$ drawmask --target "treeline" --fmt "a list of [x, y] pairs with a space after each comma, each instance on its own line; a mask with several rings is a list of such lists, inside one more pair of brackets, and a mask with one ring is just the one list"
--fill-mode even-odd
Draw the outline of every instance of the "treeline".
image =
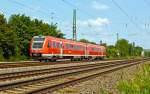
[[[11, 15], [9, 19], [6, 20], [5, 16], [2, 14], [0, 14], [0, 60], [4, 60], [13, 59], [17, 60], [22, 59], [29, 58], [29, 48], [30, 42], [32, 37], [38, 35], [54, 36], [55, 37], [64, 38], [64, 34], [58, 29], [57, 24], [51, 24], [45, 23], [41, 20], [36, 19], [32, 19], [28, 16], [17, 14]], [[138, 46], [136, 46], [131, 43], [128, 42], [130, 41], [123, 39], [119, 39], [115, 45], [113, 45], [107, 46], [106, 43], [102, 43], [105, 47], [106, 45], [108, 58], [125, 57], [137, 56], [141, 56], [141, 52], [143, 51], [143, 48]], [[95, 42], [91, 42], [85, 39], [78, 40], [81, 42], [96, 44]], [[146, 55], [149, 56], [150, 56], [150, 52], [147, 52]]]
[[40, 35], [48, 35], [63, 38], [64, 36], [64, 34], [57, 28], [57, 24], [51, 24], [45, 23], [41, 20], [35, 19], [31, 19], [30, 17], [23, 15], [17, 14], [11, 15], [9, 19], [7, 21], [3, 14], [0, 14], [0, 60], [14, 58], [21, 58], [28, 57], [29, 55], [29, 49], [30, 41], [33, 36]]
[[96, 44], [95, 42], [92, 42], [88, 40], [84, 39], [80, 39], [79, 42], [87, 43]]
[[133, 43], [129, 43], [129, 41], [125, 39], [121, 39], [117, 41], [115, 45], [113, 45], [107, 46], [107, 53], [109, 58], [124, 57], [130, 57], [141, 56], [141, 54], [143, 50], [143, 48], [139, 46], [135, 46], [135, 44]]
[[150, 57], [150, 50], [144, 50], [145, 54], [145, 56], [146, 56]]

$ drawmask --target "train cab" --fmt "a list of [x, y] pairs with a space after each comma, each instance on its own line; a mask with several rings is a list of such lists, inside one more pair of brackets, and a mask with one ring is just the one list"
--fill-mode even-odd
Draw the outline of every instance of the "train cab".
[[30, 47], [30, 55], [33, 56], [41, 56], [44, 51], [43, 47], [44, 49], [45, 40], [45, 36], [34, 36], [32, 39]]

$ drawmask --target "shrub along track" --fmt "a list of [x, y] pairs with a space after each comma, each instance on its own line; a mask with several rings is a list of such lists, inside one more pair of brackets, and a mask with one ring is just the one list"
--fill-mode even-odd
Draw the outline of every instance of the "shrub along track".
[[[114, 71], [122, 68], [138, 64], [147, 60], [149, 59], [145, 59], [139, 60], [139, 59], [137, 60], [121, 61], [105, 63], [100, 63], [87, 65], [75, 66], [66, 67], [60, 68], [56, 68], [48, 70], [35, 71], [25, 72], [19, 73], [19, 75], [3, 76], [3, 77], [1, 76], [0, 80], [2, 81], [0, 85], [0, 93], [9, 93], [14, 94], [21, 93], [26, 93], [30, 94], [35, 93], [35, 94], [39, 93], [43, 93], [52, 92], [58, 89], [79, 83], [96, 77], [100, 75]], [[26, 77], [25, 79], [21, 80], [20, 79], [24, 77]], [[14, 80], [19, 79], [16, 81]], [[32, 79], [29, 79], [30, 78]]]

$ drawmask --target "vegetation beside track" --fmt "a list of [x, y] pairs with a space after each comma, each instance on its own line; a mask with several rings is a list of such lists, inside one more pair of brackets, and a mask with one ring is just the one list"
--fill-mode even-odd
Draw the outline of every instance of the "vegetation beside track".
[[[149, 79], [150, 75], [150, 62], [148, 63], [143, 65], [139, 67], [138, 72], [132, 77], [134, 78], [123, 79], [117, 83], [117, 87], [116, 85], [118, 92], [118, 94], [149, 94], [150, 92], [150, 77]], [[99, 91], [101, 91], [100, 94], [110, 94], [110, 92], [106, 89], [104, 88]]]
[[11, 60], [21, 60], [28, 59], [29, 55], [29, 49], [30, 41], [33, 36], [40, 35], [48, 35], [63, 38], [64, 36], [64, 34], [57, 28], [57, 24], [52, 24], [44, 23], [43, 21], [36, 19], [32, 19], [28, 16], [23, 15], [19, 14], [15, 14], [11, 15], [9, 19], [7, 20], [3, 14], [0, 14], [0, 61]]
[[120, 90], [120, 94], [149, 94], [150, 92], [150, 64], [145, 64], [144, 66], [140, 68], [140, 71], [136, 74], [134, 78], [129, 80], [124, 80], [120, 82], [119, 81], [118, 88], [119, 92]]

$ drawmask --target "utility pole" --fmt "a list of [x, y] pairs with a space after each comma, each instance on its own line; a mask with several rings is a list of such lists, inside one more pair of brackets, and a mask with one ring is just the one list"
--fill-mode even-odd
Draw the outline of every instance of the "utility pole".
[[53, 20], [54, 16], [53, 18], [54, 12], [51, 12], [50, 17], [51, 15], [50, 19], [51, 18], [50, 24], [51, 22], [50, 26], [50, 30], [53, 31], [52, 27], [53, 23]]
[[102, 45], [102, 40], [100, 40], [100, 45]]
[[[117, 52], [118, 58], [120, 55], [120, 53], [118, 48], [117, 47]], [[115, 34], [117, 35], [117, 41], [116, 44], [118, 42], [119, 38], [119, 33]]]
[[73, 40], [76, 41], [77, 40], [76, 27], [76, 9], [74, 9], [73, 12]]
[[55, 12], [51, 12], [51, 25], [53, 25], [54, 13]]
[[135, 54], [133, 53], [135, 53], [134, 49], [135, 51], [134, 46], [135, 48], [135, 42], [134, 41], [132, 45], [133, 45], [132, 53], [134, 57]]
[[119, 33], [115, 34], [117, 35], [117, 42], [119, 39]]

